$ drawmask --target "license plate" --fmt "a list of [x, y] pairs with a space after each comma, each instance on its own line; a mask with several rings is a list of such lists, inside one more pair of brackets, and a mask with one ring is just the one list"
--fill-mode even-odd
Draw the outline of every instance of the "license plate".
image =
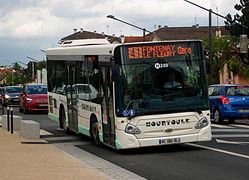
[[43, 107], [47, 107], [49, 105], [45, 104], [41, 104], [38, 106]]
[[180, 143], [181, 142], [180, 138], [170, 138], [168, 139], [159, 139], [159, 144], [171, 144]]
[[13, 99], [14, 102], [15, 100], [15, 102], [20, 100], [18, 99]]

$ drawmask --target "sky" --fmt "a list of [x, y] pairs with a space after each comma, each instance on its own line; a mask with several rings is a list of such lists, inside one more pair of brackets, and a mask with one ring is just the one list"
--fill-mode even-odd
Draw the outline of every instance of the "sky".
[[[45, 60], [45, 54], [43, 50], [49, 48], [59, 46], [58, 42], [62, 38], [72, 34], [74, 29], [80, 30], [80, 27], [87, 31], [94, 31], [111, 35], [115, 34], [116, 36], [125, 35], [142, 35], [142, 31], [109, 18], [106, 18], [107, 15], [113, 15], [122, 20], [154, 32], [159, 25], [163, 26], [176, 27], [191, 26], [195, 24], [202, 26], [208, 26], [208, 12], [205, 11], [188, 3], [183, 0], [0, 0], [0, 65], [10, 65], [17, 62], [22, 66], [30, 61], [29, 57], [38, 60]], [[240, 0], [190, 0], [192, 2], [225, 16], [229, 13], [233, 15], [239, 12], [234, 9], [234, 5]], [[214, 15], [212, 17], [213, 26], [224, 25], [224, 20]]]

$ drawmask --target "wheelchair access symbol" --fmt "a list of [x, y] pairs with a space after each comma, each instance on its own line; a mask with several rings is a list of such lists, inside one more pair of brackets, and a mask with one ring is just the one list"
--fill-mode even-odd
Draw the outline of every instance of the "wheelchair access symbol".
[[122, 112], [123, 116], [127, 117], [128, 116], [134, 116], [135, 114], [135, 110], [131, 109], [129, 110], [125, 110]]

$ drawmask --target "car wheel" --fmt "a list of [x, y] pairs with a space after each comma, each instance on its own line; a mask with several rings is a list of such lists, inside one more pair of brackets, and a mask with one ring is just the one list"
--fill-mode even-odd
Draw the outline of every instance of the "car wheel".
[[28, 114], [29, 113], [25, 106], [24, 106], [23, 110], [24, 114]]
[[223, 118], [222, 120], [220, 112], [217, 108], [214, 113], [214, 122], [217, 123], [222, 123], [223, 122]]
[[236, 119], [232, 118], [229, 118], [228, 121], [230, 123], [234, 123]]
[[99, 147], [101, 147], [102, 144], [99, 138], [99, 132], [97, 119], [95, 117], [92, 119], [91, 126], [91, 137], [92, 137], [95, 144]]
[[23, 112], [23, 108], [22, 110], [21, 105], [19, 105], [19, 112]]

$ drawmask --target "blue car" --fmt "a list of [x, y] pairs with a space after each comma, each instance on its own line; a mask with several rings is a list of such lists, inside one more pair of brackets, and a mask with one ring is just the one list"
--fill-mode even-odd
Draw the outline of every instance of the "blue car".
[[248, 119], [249, 117], [249, 87], [248, 85], [238, 84], [214, 84], [216, 85], [211, 85], [208, 90], [209, 96], [210, 105], [211, 119], [212, 119], [217, 123], [221, 123], [226, 119], [231, 123], [232, 123], [237, 119]]

